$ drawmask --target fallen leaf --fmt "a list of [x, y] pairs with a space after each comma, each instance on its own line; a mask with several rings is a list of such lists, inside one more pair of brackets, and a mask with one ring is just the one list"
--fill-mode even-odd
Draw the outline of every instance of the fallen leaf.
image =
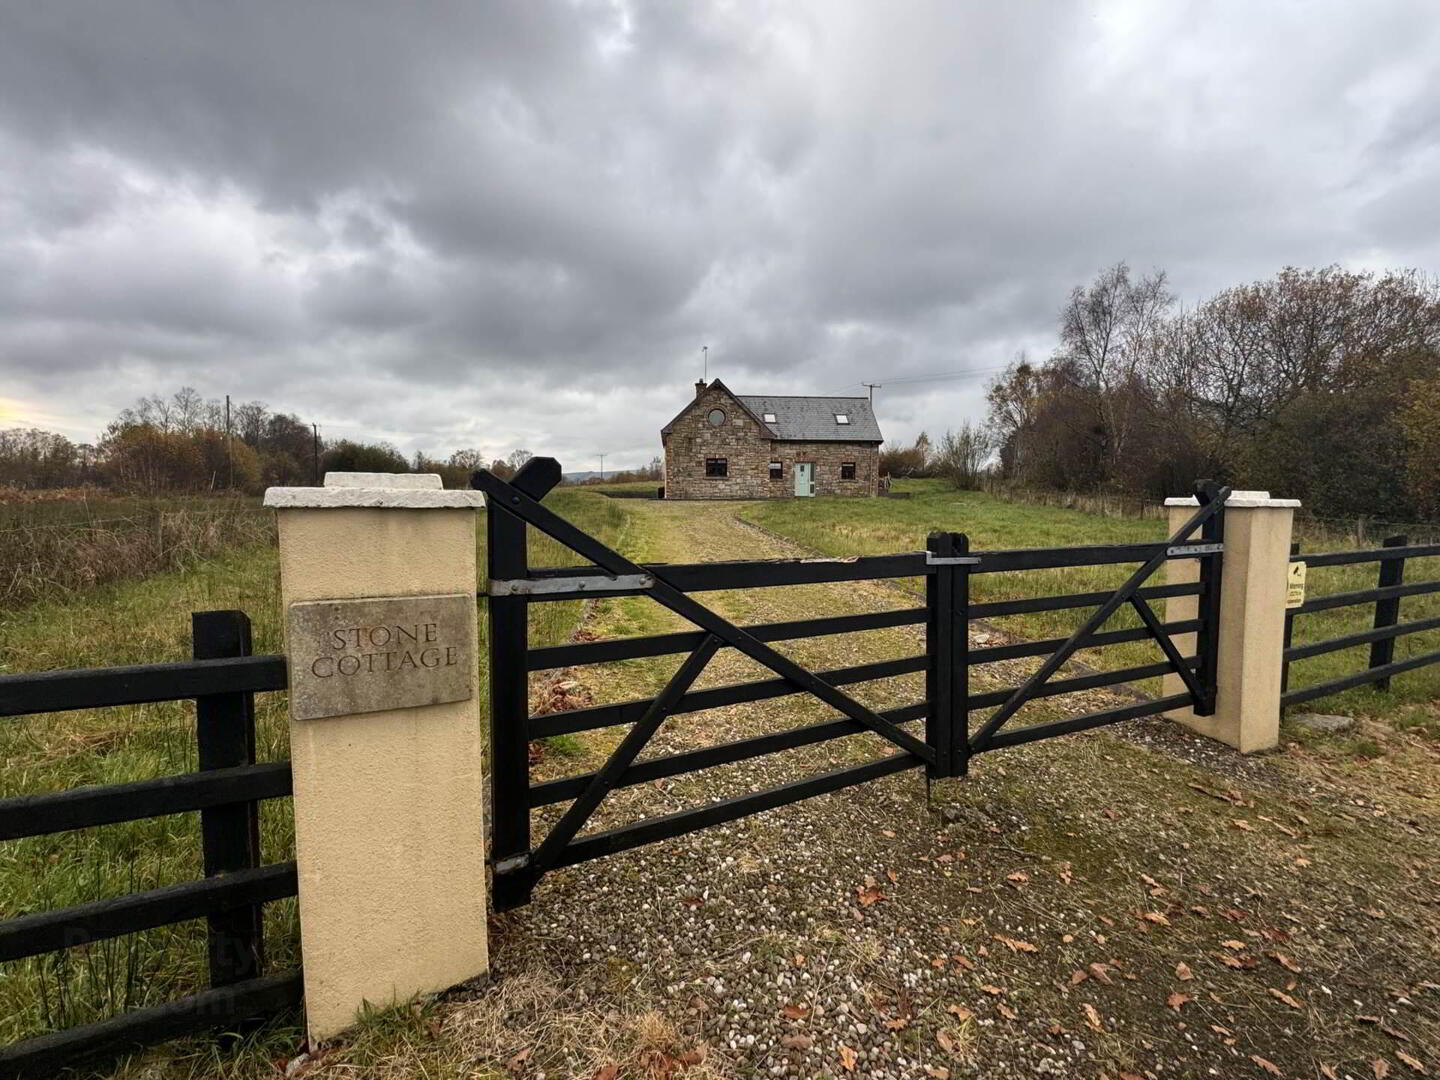
[[1325, 1080], [1339, 1080], [1339, 1076], [1334, 1067], [1323, 1063], [1318, 1068]]
[[878, 888], [873, 879], [867, 879], [867, 885], [857, 886], [856, 891], [858, 903], [863, 907], [868, 907], [878, 902], [886, 899], [885, 894]]
[[1103, 1032], [1104, 1030], [1100, 1015], [1094, 1006], [1089, 1003], [1085, 1003], [1083, 1007], [1089, 1026], [1094, 1030], [1098, 1032]]
[[1023, 872], [1018, 871], [1006, 876], [1005, 880], [1017, 886], [1022, 885], [1029, 882], [1029, 876]]
[[1377, 1058], [1372, 1061], [1371, 1065], [1373, 1073], [1377, 1080], [1382, 1080], [1390, 1074], [1390, 1065], [1384, 1058]]
[[947, 1011], [954, 1015], [962, 1021], [972, 1019], [974, 1015], [972, 1011], [963, 1005], [952, 1004], [947, 1007]]
[[1232, 823], [1236, 828], [1242, 831], [1253, 831], [1253, 826], [1249, 824], [1249, 822], [1243, 819], [1234, 819]]
[[1157, 912], [1145, 912], [1139, 916], [1144, 920], [1159, 925], [1166, 926], [1170, 926], [1170, 921], [1163, 913]]
[[892, 884], [898, 883], [899, 877], [898, 873], [893, 870], [886, 870], [886, 877], [890, 880]]
[[990, 984], [982, 984], [981, 989], [986, 993], [995, 996], [1004, 995], [1006, 991], [1001, 987]]
[[885, 1021], [885, 1025], [889, 1031], [897, 1031], [902, 1030], [909, 1026], [910, 1020], [906, 1017], [899, 1017], [891, 1019]]
[[1189, 995], [1177, 992], [1172, 992], [1167, 999], [1167, 1005], [1178, 1013], [1184, 1005], [1194, 999]]
[[839, 1049], [839, 1054], [842, 1066], [847, 1071], [854, 1071], [857, 1059], [855, 1051], [847, 1046], [841, 1045]]
[[944, 1028], [936, 1032], [936, 1041], [947, 1054], [953, 1052], [954, 1045], [953, 1041], [948, 1033]]
[[619, 1065], [612, 1063], [600, 1067], [593, 1075], [592, 1080], [616, 1080], [619, 1074]]
[[1283, 1074], [1278, 1066], [1264, 1058], [1257, 1055], [1252, 1054], [1251, 1059], [1256, 1065], [1275, 1076], [1282, 1076]]
[[1032, 943], [1022, 940], [1012, 938], [1001, 935], [994, 935], [994, 939], [1002, 943], [1015, 952], [1022, 952], [1033, 953], [1038, 952], [1038, 947]]
[[801, 1020], [807, 1018], [811, 1011], [809, 1006], [803, 1004], [789, 1003], [782, 1008], [782, 1012], [785, 1017], [794, 1020]]
[[1004, 1018], [1011, 1020], [1019, 1020], [1019, 1013], [1012, 1009], [1003, 1002], [997, 1003], [997, 1009]]
[[1230, 939], [1221, 943], [1223, 947], [1234, 950], [1239, 951], [1243, 950], [1247, 947], [1246, 943], [1234, 939]]
[[1269, 952], [1267, 955], [1289, 971], [1299, 973], [1302, 969], [1286, 956], [1278, 952]]
[[780, 1040], [782, 1047], [790, 1049], [809, 1050], [813, 1045], [813, 1040], [810, 1036], [802, 1034], [793, 1034], [785, 1036]]
[[1413, 1070], [1423, 1075], [1428, 1075], [1427, 1069], [1422, 1062], [1410, 1055], [1402, 1051], [1396, 1051], [1397, 1057], [1406, 1065]]
[[1072, 972], [1070, 979], [1070, 985], [1077, 985], [1086, 980], [1089, 976], [1088, 972], [1083, 969], [1077, 969]]
[[1098, 982], [1108, 985], [1112, 985], [1113, 981], [1109, 975], [1110, 966], [1106, 964], [1098, 962], [1093, 962], [1088, 965], [1088, 971]]
[[949, 1070], [943, 1067], [927, 1065], [925, 1068], [926, 1075], [933, 1080], [949, 1080], [950, 1076]]
[[523, 1067], [525, 1062], [529, 1059], [533, 1052], [533, 1048], [525, 1048], [509, 1059], [508, 1066], [512, 1072], [519, 1072]]
[[1193, 971], [1185, 962], [1180, 962], [1176, 964], [1175, 972], [1176, 978], [1182, 981], [1187, 981], [1193, 979]]
[[1293, 997], [1284, 992], [1274, 988], [1267, 988], [1270, 994], [1287, 1005], [1297, 1010], [1302, 1009], [1301, 1003]]

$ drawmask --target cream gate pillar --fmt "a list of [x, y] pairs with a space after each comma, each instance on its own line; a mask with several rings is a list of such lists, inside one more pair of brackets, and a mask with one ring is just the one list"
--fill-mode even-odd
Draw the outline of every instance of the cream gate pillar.
[[277, 511], [290, 683], [290, 722], [299, 903], [307, 1027], [311, 1040], [323, 1040], [350, 1026], [366, 1003], [380, 1007], [487, 973], [487, 905], [476, 623], [476, 517], [484, 498], [478, 492], [443, 489], [438, 475], [329, 473], [322, 488], [270, 488], [264, 503]]
[[[1218, 643], [1216, 712], [1211, 716], [1197, 716], [1191, 709], [1175, 710], [1166, 715], [1198, 732], [1248, 753], [1278, 746], [1288, 565], [1294, 509], [1301, 505], [1297, 499], [1272, 499], [1268, 491], [1234, 491], [1226, 502]], [[1192, 583], [1199, 579], [1199, 559], [1177, 559], [1166, 563], [1169, 583]], [[1195, 619], [1200, 598], [1189, 596], [1166, 599], [1166, 621]], [[1198, 502], [1194, 497], [1166, 499], [1172, 533], [1193, 515]], [[1164, 675], [1162, 694], [1169, 695], [1186, 693], [1179, 675]], [[1196, 634], [1176, 635], [1176, 645], [1182, 655], [1194, 654]]]

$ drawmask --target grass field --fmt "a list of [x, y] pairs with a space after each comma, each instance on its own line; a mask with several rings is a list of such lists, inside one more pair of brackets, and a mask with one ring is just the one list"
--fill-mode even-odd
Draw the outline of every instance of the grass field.
[[254, 499], [236, 496], [172, 496], [153, 498], [120, 495], [91, 489], [34, 492], [0, 488], [0, 610], [65, 595], [81, 596], [95, 586], [168, 570], [183, 569], [228, 550], [273, 542], [273, 517]]
[[[1096, 516], [1075, 510], [1008, 502], [986, 493], [952, 490], [940, 481], [900, 481], [896, 488], [912, 497], [900, 500], [823, 498], [746, 503], [737, 510], [742, 519], [828, 555], [874, 554], [923, 548], [927, 534], [936, 529], [967, 533], [973, 550], [1158, 541], [1167, 536], [1164, 520]], [[1352, 711], [1389, 716], [1401, 726], [1422, 726], [1440, 736], [1440, 722], [1429, 705], [1440, 695], [1440, 664], [1396, 676], [1388, 693], [1362, 687], [1305, 704], [1304, 711]], [[1125, 565], [974, 575], [970, 594], [975, 602], [1098, 590], [1120, 584], [1135, 567]], [[1372, 626], [1372, 604], [1303, 615], [1296, 620], [1294, 643], [1301, 644], [1342, 636]], [[1299, 688], [1357, 671], [1367, 665], [1369, 645], [1305, 659], [1294, 664], [1289, 685]], [[1308, 596], [1368, 589], [1376, 585], [1377, 563], [1315, 569], [1309, 578]], [[1065, 635], [1090, 613], [1080, 609], [1001, 618], [996, 623], [1023, 636], [1037, 638]], [[1158, 650], [1143, 642], [1087, 651], [1083, 658], [1099, 667], [1116, 668], [1160, 660]], [[1305, 551], [1351, 550], [1354, 542], [1312, 524], [1295, 535]], [[1440, 650], [1440, 630], [1397, 638], [1395, 660]], [[1440, 616], [1440, 594], [1403, 598], [1400, 618], [1405, 621]], [[1405, 580], [1415, 582], [1440, 579], [1440, 557], [1408, 561]], [[1111, 629], [1138, 625], [1138, 617], [1125, 607], [1106, 626]], [[904, 583], [918, 594], [919, 580]]]
[[[93, 586], [82, 593], [56, 588], [51, 599], [0, 612], [0, 674], [178, 660], [190, 656], [189, 612], [233, 607], [250, 614], [257, 653], [282, 652], [276, 549], [269, 543], [251, 543], [165, 573]], [[90, 1021], [121, 1011], [166, 1001], [202, 988], [205, 962], [203, 925], [191, 922], [0, 966], [0, 1043]], [[189, 702], [168, 702], [0, 720], [0, 798], [160, 777], [196, 769], [193, 708]], [[0, 847], [0, 917], [63, 907], [202, 877], [198, 814], [185, 814], [9, 842]], [[609, 543], [621, 543], [625, 518], [614, 501], [592, 493], [564, 491], [549, 499], [558, 511]], [[267, 907], [267, 951], [272, 971], [296, 966], [298, 931], [293, 900]], [[284, 695], [257, 694], [257, 752], [262, 761], [288, 758]], [[293, 858], [293, 830], [288, 800], [263, 803], [262, 850], [267, 863]], [[535, 644], [555, 643], [569, 637], [581, 615], [582, 601], [537, 605], [531, 632]], [[542, 535], [533, 535], [529, 546], [534, 565], [565, 565], [576, 558]], [[484, 528], [481, 520], [479, 562], [484, 567]]]

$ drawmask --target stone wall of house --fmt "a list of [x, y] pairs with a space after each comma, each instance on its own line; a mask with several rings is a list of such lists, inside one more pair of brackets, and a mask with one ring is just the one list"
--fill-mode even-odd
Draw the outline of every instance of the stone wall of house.
[[[711, 387], [701, 393], [697, 405], [675, 421], [669, 434], [662, 437], [665, 453], [665, 490], [667, 499], [740, 499], [790, 497], [794, 495], [794, 466], [797, 461], [814, 463], [816, 495], [877, 495], [879, 447], [875, 444], [842, 442], [784, 442], [768, 440], [759, 424], [726, 393]], [[726, 458], [727, 477], [706, 477], [706, 458]], [[840, 480], [842, 463], [856, 463], [856, 480]], [[710, 424], [708, 414], [717, 408], [725, 412], [724, 424]], [[782, 479], [770, 480], [770, 462], [782, 463]]]

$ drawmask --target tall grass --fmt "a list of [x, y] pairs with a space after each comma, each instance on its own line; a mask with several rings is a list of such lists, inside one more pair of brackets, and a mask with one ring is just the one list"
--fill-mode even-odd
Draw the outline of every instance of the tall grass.
[[274, 541], [273, 515], [263, 510], [257, 500], [240, 497], [173, 497], [150, 499], [99, 496], [83, 490], [62, 498], [34, 499], [33, 493], [0, 491], [0, 608], [15, 607], [65, 593], [77, 595], [100, 584], [189, 566], [229, 549]]
[[[277, 559], [269, 513], [255, 514], [264, 520], [263, 540], [237, 546], [228, 543], [212, 558], [186, 558], [178, 569], [78, 588], [53, 583], [29, 605], [0, 612], [0, 673], [178, 660], [190, 656], [190, 611], [238, 607], [251, 617], [257, 653], [283, 651]], [[206, 975], [204, 923], [196, 921], [0, 965], [0, 1043], [96, 1020], [130, 1009], [168, 1001], [204, 988]], [[192, 704], [167, 702], [0, 719], [0, 798], [153, 778], [191, 771], [197, 767]], [[0, 920], [196, 879], [203, 874], [198, 814], [191, 813], [0, 843]], [[557, 490], [545, 502], [611, 546], [620, 542], [625, 518], [618, 504], [595, 493]], [[293, 900], [266, 906], [266, 946], [270, 971], [299, 964], [297, 919]], [[285, 695], [257, 694], [257, 752], [260, 760], [284, 760], [289, 754]], [[262, 856], [266, 863], [294, 857], [293, 823], [288, 799], [262, 803]], [[570, 637], [583, 613], [583, 601], [532, 605], [532, 644], [553, 644]], [[538, 534], [529, 540], [532, 565], [570, 565], [582, 560]], [[485, 563], [483, 514], [478, 562], [483, 576]], [[478, 625], [480, 648], [486, 644], [482, 606]], [[483, 680], [478, 692], [483, 711], [489, 699]]]

